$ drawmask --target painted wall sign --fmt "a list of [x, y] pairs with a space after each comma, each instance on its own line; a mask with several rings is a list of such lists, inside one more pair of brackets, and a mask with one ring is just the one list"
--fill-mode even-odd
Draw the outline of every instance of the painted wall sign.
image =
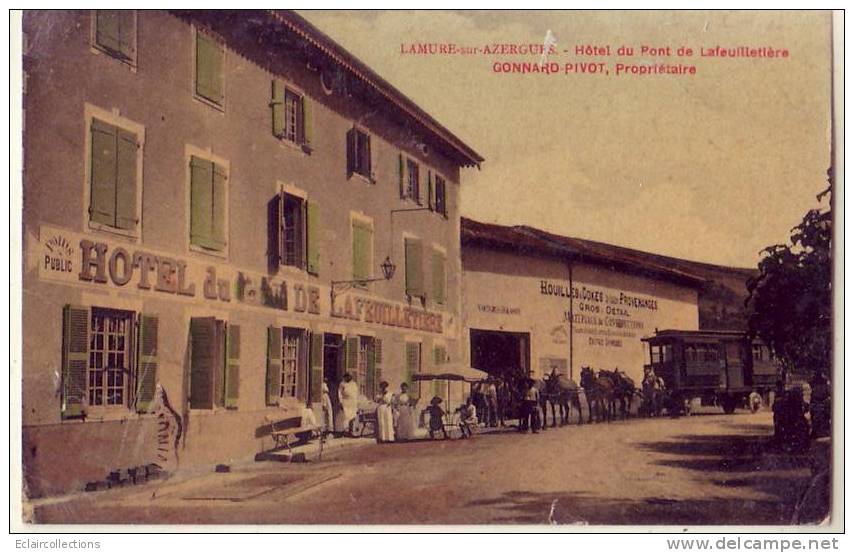
[[331, 310], [332, 317], [396, 327], [425, 331], [439, 334], [443, 333], [443, 318], [442, 314], [414, 308], [410, 306], [379, 301], [348, 294], [336, 296], [333, 300]]
[[521, 315], [521, 308], [502, 305], [477, 304], [476, 305], [479, 312], [488, 314], [490, 313], [494, 314], [515, 315]]

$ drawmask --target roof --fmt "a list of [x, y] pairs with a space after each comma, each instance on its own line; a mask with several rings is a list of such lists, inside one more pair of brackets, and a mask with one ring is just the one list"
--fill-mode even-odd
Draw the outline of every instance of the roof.
[[246, 30], [253, 30], [257, 39], [251, 42], [256, 46], [267, 40], [274, 47], [281, 48], [285, 45], [295, 46], [287, 35], [292, 34], [300, 39], [294, 50], [310, 60], [317, 59], [332, 63], [361, 84], [360, 90], [374, 94], [391, 105], [394, 111], [408, 123], [415, 124], [429, 137], [449, 151], [457, 160], [460, 166], [479, 166], [484, 158], [377, 73], [331, 38], [298, 14], [290, 10], [265, 10], [261, 11], [231, 10], [172, 10], [178, 16], [204, 22], [209, 25], [243, 24]]
[[707, 281], [704, 277], [684, 269], [674, 267], [662, 262], [662, 256], [636, 250], [588, 240], [554, 234], [528, 226], [506, 226], [479, 222], [466, 218], [461, 218], [461, 241], [463, 246], [470, 245], [517, 251], [521, 253], [587, 262], [606, 266], [612, 269], [625, 271], [640, 272], [655, 278], [662, 278], [692, 285], [701, 285]]

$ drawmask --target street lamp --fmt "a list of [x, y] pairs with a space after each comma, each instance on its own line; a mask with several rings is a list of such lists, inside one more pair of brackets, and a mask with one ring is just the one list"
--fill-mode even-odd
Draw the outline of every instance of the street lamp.
[[336, 287], [342, 286], [346, 289], [354, 285], [364, 285], [368, 283], [392, 279], [396, 270], [396, 266], [388, 255], [380, 266], [383, 276], [378, 278], [348, 280], [342, 281], [331, 281], [331, 287], [333, 296], [334, 296]]

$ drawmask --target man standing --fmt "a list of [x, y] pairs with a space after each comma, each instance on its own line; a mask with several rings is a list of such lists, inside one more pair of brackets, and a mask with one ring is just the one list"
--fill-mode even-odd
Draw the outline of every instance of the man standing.
[[486, 408], [483, 417], [484, 424], [490, 427], [497, 427], [498, 425], [497, 419], [498, 399], [497, 389], [493, 379], [489, 378], [483, 390]]
[[526, 382], [527, 389], [524, 398], [524, 414], [526, 419], [529, 418], [531, 422], [525, 421], [525, 431], [529, 425], [531, 432], [535, 434], [539, 432], [540, 427], [539, 406], [539, 400], [540, 394], [533, 379], [528, 378]]

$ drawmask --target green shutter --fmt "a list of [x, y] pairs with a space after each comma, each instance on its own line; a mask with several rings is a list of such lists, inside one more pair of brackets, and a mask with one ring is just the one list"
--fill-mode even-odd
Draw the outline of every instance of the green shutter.
[[62, 420], [82, 416], [86, 404], [87, 376], [89, 362], [90, 326], [90, 315], [88, 307], [65, 305], [63, 312], [63, 328], [62, 391], [61, 414]]
[[399, 155], [399, 189], [401, 198], [407, 198], [406, 175], [406, 167], [405, 158], [401, 152]]
[[297, 376], [297, 398], [304, 402], [308, 400], [309, 386], [309, 351], [308, 353], [309, 343], [308, 334], [305, 330], [300, 330], [298, 339]]
[[116, 173], [117, 173], [115, 198], [116, 208], [116, 219], [115, 226], [120, 229], [131, 230], [137, 227], [137, 165], [138, 145], [136, 135], [122, 129], [118, 129]]
[[96, 23], [95, 40], [97, 45], [112, 52], [117, 53], [121, 53], [120, 26], [120, 16], [121, 10], [96, 10]]
[[307, 271], [312, 274], [319, 275], [320, 257], [320, 220], [319, 205], [315, 202], [307, 202], [306, 224], [307, 236]]
[[270, 103], [272, 114], [272, 132], [275, 137], [280, 138], [284, 136], [285, 127], [284, 114], [284, 84], [280, 81], [274, 79], [271, 84], [272, 92], [272, 98]]
[[221, 250], [224, 248], [227, 242], [226, 228], [227, 206], [227, 193], [226, 189], [227, 183], [227, 177], [224, 168], [216, 164], [213, 165], [212, 197], [211, 234], [211, 245], [214, 249]]
[[303, 145], [311, 147], [313, 137], [313, 114], [312, 103], [307, 96], [303, 95], [301, 98], [301, 111], [302, 119], [301, 123], [302, 141]]
[[201, 33], [197, 33], [196, 38], [196, 93], [200, 96], [217, 104], [221, 105], [223, 100], [223, 70], [224, 52], [222, 46], [213, 39]]
[[230, 324], [227, 328], [226, 353], [225, 374], [225, 408], [237, 409], [239, 392], [240, 339], [240, 329], [239, 325]]
[[191, 353], [190, 358], [190, 393], [189, 400], [191, 409], [210, 409], [214, 408], [215, 382], [215, 368], [219, 365], [217, 357], [216, 338], [216, 321], [213, 317], [199, 318], [195, 317], [191, 319], [190, 328]]
[[154, 400], [157, 380], [158, 358], [158, 332], [159, 322], [157, 317], [143, 314], [139, 317], [139, 331], [138, 344], [139, 356], [137, 366], [136, 391], [136, 408], [138, 412], [148, 412]]
[[405, 238], [405, 265], [406, 294], [411, 297], [423, 297], [424, 293], [423, 288], [422, 246], [421, 240], [413, 238]]
[[93, 118], [91, 125], [91, 158], [90, 217], [93, 222], [114, 226], [115, 222], [117, 157], [117, 134], [118, 128]]
[[322, 398], [323, 370], [323, 353], [324, 337], [323, 333], [311, 333], [311, 339], [310, 362], [311, 367], [310, 390], [310, 401], [313, 403], [319, 403]]
[[446, 300], [446, 259], [444, 254], [434, 250], [432, 259], [433, 293], [433, 299], [436, 304], [443, 305]]
[[269, 326], [267, 330], [267, 360], [266, 383], [266, 405], [277, 405], [279, 397], [282, 366], [282, 331], [280, 327]]
[[358, 367], [358, 358], [360, 339], [358, 336], [348, 336], [345, 343], [345, 370], [354, 374]]
[[414, 392], [416, 383], [412, 376], [419, 372], [421, 343], [407, 342], [405, 348], [405, 369], [404, 380], [408, 385], [409, 389]]
[[377, 392], [376, 367], [377, 369], [376, 356], [376, 339], [370, 339], [368, 344], [367, 353], [366, 379], [365, 386], [366, 392], [369, 398], [373, 399]]
[[191, 243], [203, 247], [212, 247], [212, 197], [213, 163], [193, 156], [191, 160]]
[[353, 280], [367, 280], [372, 277], [370, 263], [370, 257], [372, 237], [372, 230], [370, 226], [357, 221], [353, 221], [352, 229], [353, 237]]

